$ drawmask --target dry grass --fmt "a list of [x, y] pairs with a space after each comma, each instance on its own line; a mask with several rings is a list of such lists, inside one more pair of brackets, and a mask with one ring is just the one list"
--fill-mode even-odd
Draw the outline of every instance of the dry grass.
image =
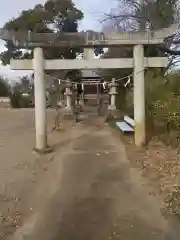
[[126, 135], [123, 139], [127, 149], [127, 153], [129, 158], [131, 162], [140, 168], [142, 172], [142, 175], [148, 179], [149, 186], [154, 190], [154, 194], [158, 194], [161, 198], [163, 202], [164, 206], [164, 211], [168, 210], [168, 212], [175, 214], [176, 217], [180, 218], [180, 156], [178, 153], [177, 149], [173, 149], [173, 148], [164, 144], [156, 139], [152, 140], [147, 147], [141, 149], [135, 146], [133, 142], [132, 137], [127, 137]]

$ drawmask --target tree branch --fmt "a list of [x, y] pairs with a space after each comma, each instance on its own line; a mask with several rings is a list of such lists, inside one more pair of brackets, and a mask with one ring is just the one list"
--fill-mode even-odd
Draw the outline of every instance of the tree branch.
[[176, 56], [180, 55], [180, 50], [175, 50], [167, 48], [166, 47], [161, 45], [162, 46], [158, 46], [158, 49], [164, 52], [165, 53]]

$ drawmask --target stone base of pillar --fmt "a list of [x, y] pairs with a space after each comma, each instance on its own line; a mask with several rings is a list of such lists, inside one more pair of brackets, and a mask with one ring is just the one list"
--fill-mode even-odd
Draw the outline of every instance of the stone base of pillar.
[[52, 148], [48, 146], [47, 147], [43, 149], [33, 148], [33, 152], [37, 153], [38, 154], [48, 154], [53, 152], [53, 148]]
[[123, 115], [120, 110], [116, 109], [117, 108], [113, 109], [108, 108], [108, 109], [107, 113], [105, 117], [105, 121], [108, 122], [108, 121], [117, 119], [118, 120], [123, 119]]
[[114, 105], [109, 105], [108, 108], [108, 110], [112, 111], [116, 110], [116, 106]]
[[79, 101], [80, 108], [80, 112], [83, 112], [84, 108], [84, 101], [82, 100]]
[[72, 112], [72, 108], [67, 106], [63, 109], [67, 112]]
[[65, 107], [63, 110], [63, 115], [64, 119], [73, 119], [74, 117], [72, 109], [69, 107]]
[[83, 108], [84, 106], [84, 100], [80, 99], [79, 103]]

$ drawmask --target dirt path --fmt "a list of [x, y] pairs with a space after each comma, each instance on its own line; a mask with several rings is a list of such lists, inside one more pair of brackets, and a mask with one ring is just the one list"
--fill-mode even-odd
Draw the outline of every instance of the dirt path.
[[137, 169], [133, 169], [126, 157], [124, 148], [122, 143], [114, 138], [108, 126], [100, 127], [93, 124], [93, 119], [90, 119], [84, 123], [78, 125], [70, 130], [70, 138], [56, 156], [54, 162], [54, 168], [49, 173], [37, 190], [38, 194], [44, 194], [46, 191], [46, 200], [36, 205], [36, 209], [25, 225], [16, 232], [12, 239], [17, 240], [23, 239], [34, 240], [104, 240], [108, 239], [119, 240], [174, 240], [179, 239], [180, 234], [173, 226], [171, 219], [165, 220], [161, 213], [161, 207], [159, 202], [153, 197], [148, 194], [148, 190], [144, 186], [144, 181]]

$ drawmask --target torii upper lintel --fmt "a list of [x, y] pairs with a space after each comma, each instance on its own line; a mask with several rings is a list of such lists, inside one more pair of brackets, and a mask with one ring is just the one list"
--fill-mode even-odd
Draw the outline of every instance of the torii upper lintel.
[[63, 48], [70, 47], [95, 47], [97, 46], [102, 47], [106, 47], [124, 45], [132, 45], [143, 44], [141, 45], [150, 44], [159, 44], [163, 43], [165, 38], [170, 35], [174, 34], [179, 28], [179, 24], [173, 24], [167, 28], [165, 28], [155, 31], [145, 31], [127, 32], [113, 33], [109, 35], [106, 35], [102, 32], [96, 32], [92, 31], [73, 33], [37, 33], [25, 31], [10, 31], [4, 28], [0, 29], [0, 38], [6, 41], [8, 40], [13, 41], [16, 46], [22, 48], [33, 48], [40, 47], [44, 48], [51, 47], [65, 47]]

